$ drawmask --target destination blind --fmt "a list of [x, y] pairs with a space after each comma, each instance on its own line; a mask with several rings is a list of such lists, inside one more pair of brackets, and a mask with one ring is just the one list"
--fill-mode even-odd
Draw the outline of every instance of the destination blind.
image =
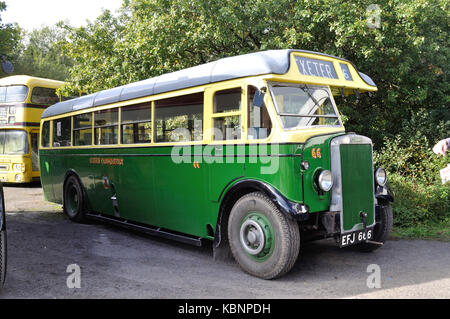
[[338, 78], [336, 71], [332, 62], [316, 59], [308, 58], [297, 56], [295, 58], [299, 71], [302, 75], [322, 77], [335, 79], [339, 79]]

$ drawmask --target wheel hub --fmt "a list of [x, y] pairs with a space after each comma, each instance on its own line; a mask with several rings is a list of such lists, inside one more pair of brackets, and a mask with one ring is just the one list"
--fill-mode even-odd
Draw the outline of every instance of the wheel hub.
[[257, 255], [263, 250], [265, 241], [265, 237], [264, 232], [259, 223], [251, 219], [247, 219], [242, 225], [240, 231], [240, 239], [243, 246], [246, 252], [252, 255]]
[[262, 213], [256, 212], [250, 212], [244, 219], [241, 224], [239, 233], [241, 246], [247, 254], [257, 261], [262, 261], [272, 254], [274, 246], [274, 238], [272, 226], [269, 221]]

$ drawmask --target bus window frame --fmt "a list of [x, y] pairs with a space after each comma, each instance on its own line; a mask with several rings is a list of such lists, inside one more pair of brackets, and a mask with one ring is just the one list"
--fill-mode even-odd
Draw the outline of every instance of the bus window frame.
[[[72, 148], [73, 146], [73, 115], [67, 115], [63, 116], [53, 119], [51, 125], [51, 147], [49, 148], [55, 149], [59, 149]], [[54, 146], [54, 121], [65, 119], [66, 118], [70, 118], [70, 145], [60, 146]]]
[[[91, 110], [92, 114], [93, 134], [93, 144], [91, 145], [101, 148], [107, 146], [117, 146], [122, 144], [120, 144], [120, 140], [121, 128], [120, 130], [121, 122], [121, 115], [120, 108], [122, 107], [117, 106], [113, 106], [115, 107], [103, 108], [96, 110]], [[113, 128], [115, 125], [117, 128], [117, 137], [115, 143], [106, 144], [102, 143], [96, 143], [96, 134], [95, 129], [100, 128]], [[105, 112], [109, 111], [113, 112], [114, 109], [117, 113], [117, 122], [113, 124], [99, 125], [95, 125], [95, 119], [96, 115], [95, 113]], [[70, 116], [72, 116], [72, 117], [76, 114]]]
[[[154, 144], [154, 117], [153, 119], [154, 111], [154, 101], [149, 101], [141, 103], [136, 103], [125, 105], [119, 107], [119, 136], [118, 145], [125, 145], [129, 146], [138, 145], [147, 145], [149, 146]], [[141, 123], [151, 123], [151, 131], [150, 142], [138, 143], [123, 143], [123, 133], [122, 126], [132, 124], [138, 124]], [[122, 113], [124, 108], [136, 107], [137, 106], [144, 106], [145, 110], [149, 105], [150, 113], [150, 120], [135, 120], [127, 123], [123, 123], [122, 118]]]
[[[93, 112], [91, 111], [89, 112], [84, 112], [72, 115], [71, 114], [72, 122], [72, 128], [71, 135], [72, 141], [72, 147], [89, 147], [93, 146], [93, 134], [94, 136], [93, 129]], [[91, 120], [90, 118], [91, 123], [90, 127], [91, 131], [91, 144], [83, 145], [74, 145], [74, 132], [88, 129], [88, 126], [79, 128], [75, 128], [74, 125], [75, 121], [75, 117], [80, 115], [84, 115], [85, 114], [90, 114], [91, 116]]]
[[[205, 122], [207, 123], [206, 128], [204, 131], [204, 139], [206, 143], [217, 144], [240, 144], [248, 142], [247, 135], [247, 115], [248, 111], [247, 98], [247, 86], [250, 84], [246, 81], [232, 81], [231, 83], [216, 85], [211, 85], [205, 88]], [[223, 118], [236, 115], [242, 117], [240, 118], [241, 134], [239, 139], [227, 140], [228, 139], [218, 140], [214, 140], [214, 119], [219, 118]], [[224, 112], [214, 113], [214, 97], [217, 92], [233, 89], [237, 89], [241, 88], [241, 105], [240, 110]]]
[[[250, 87], [253, 87], [259, 90], [258, 86], [253, 83], [248, 83], [247, 86], [246, 98], [247, 106], [247, 128], [246, 126], [247, 133], [245, 137], [245, 141], [247, 144], [256, 143], [266, 143], [271, 140], [275, 130], [279, 130], [278, 123], [274, 117], [271, 111], [275, 111], [275, 107], [272, 102], [268, 94], [266, 93], [263, 100], [263, 104], [265, 107], [271, 123], [271, 129], [270, 134], [266, 137], [262, 139], [258, 138], [259, 139], [248, 139], [248, 132], [250, 117]], [[267, 88], [267, 84], [265, 83], [265, 87]]]
[[[206, 94], [205, 90], [196, 90], [194, 91], [189, 91], [182, 94], [165, 94], [161, 97], [153, 100], [152, 103], [152, 129], [153, 127], [152, 136], [152, 145], [159, 146], [159, 145], [163, 146], [168, 145], [168, 146], [173, 145], [185, 145], [189, 144], [190, 145], [203, 144], [205, 140], [205, 115], [207, 111], [206, 102], [207, 102], [206, 98]], [[203, 98], [202, 121], [202, 140], [180, 141], [166, 141], [158, 142], [157, 139], [156, 114], [156, 104], [158, 101], [175, 98], [179, 98], [190, 95], [194, 95], [197, 94], [202, 94]]]

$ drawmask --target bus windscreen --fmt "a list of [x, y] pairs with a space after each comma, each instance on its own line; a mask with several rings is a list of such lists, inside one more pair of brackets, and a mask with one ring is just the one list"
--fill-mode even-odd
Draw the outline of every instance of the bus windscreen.
[[2, 103], [9, 102], [7, 103], [16, 102], [23, 102], [26, 100], [28, 93], [28, 87], [24, 85], [13, 85], [11, 86], [6, 86], [0, 87], [0, 103]]
[[0, 154], [9, 155], [24, 155], [29, 153], [29, 149], [28, 142], [27, 132], [22, 130], [0, 130]]

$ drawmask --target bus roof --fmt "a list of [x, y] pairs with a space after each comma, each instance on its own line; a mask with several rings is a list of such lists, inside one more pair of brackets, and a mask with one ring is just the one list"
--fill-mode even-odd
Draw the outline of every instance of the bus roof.
[[[291, 62], [290, 59], [291, 52], [298, 52], [307, 53], [329, 57], [350, 63], [356, 69], [350, 61], [337, 57], [321, 53], [303, 50], [284, 49], [286, 50], [271, 50], [224, 58], [212, 62], [178, 71], [141, 81], [118, 87], [97, 92], [89, 95], [54, 104], [44, 111], [42, 118], [46, 118], [74, 111], [138, 98], [217, 82], [251, 76], [255, 76], [267, 74], [284, 74], [289, 71]], [[376, 89], [374, 82], [365, 74], [358, 72], [359, 75], [366, 84]]]
[[26, 85], [32, 87], [40, 85], [44, 85], [46, 87], [58, 88], [62, 86], [65, 82], [55, 80], [25, 75], [13, 75], [15, 76], [10, 76], [2, 78], [0, 78], [0, 86], [17, 85]]

